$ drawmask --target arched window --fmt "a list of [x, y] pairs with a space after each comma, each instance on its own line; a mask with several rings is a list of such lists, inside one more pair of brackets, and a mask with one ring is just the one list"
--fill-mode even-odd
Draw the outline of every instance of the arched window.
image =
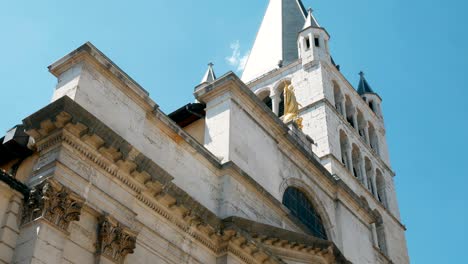
[[340, 114], [344, 116], [344, 109], [343, 96], [341, 92], [340, 88], [336, 82], [334, 81], [333, 80], [334, 91], [334, 95], [335, 107], [336, 109]]
[[375, 225], [377, 238], [377, 245], [380, 250], [384, 255], [388, 255], [386, 239], [385, 230], [382, 218], [380, 214], [376, 211], [375, 210], [376, 217], [377, 217]]
[[283, 204], [290, 210], [292, 214], [300, 220], [311, 232], [313, 236], [326, 240], [328, 239], [323, 224], [322, 220], [305, 194], [296, 188], [288, 187], [283, 197]]
[[279, 82], [279, 85], [276, 90], [277, 94], [280, 94], [278, 106], [278, 117], [282, 117], [284, 114], [284, 91], [285, 87], [291, 84], [291, 82], [287, 80], [284, 80]]
[[369, 100], [368, 104], [370, 108], [373, 112], [376, 112], [374, 104], [374, 101], [370, 100]]
[[384, 207], [388, 208], [388, 206], [386, 194], [386, 188], [385, 181], [380, 170], [376, 170], [376, 186], [377, 190], [376, 191], [378, 200], [382, 203]]
[[354, 144], [353, 143], [352, 150], [352, 160], [353, 170], [352, 172], [354, 176], [362, 182], [361, 163], [362, 163], [361, 154], [359, 148]]
[[380, 155], [379, 149], [378, 138], [376, 131], [373, 125], [369, 122], [368, 128], [369, 134], [369, 138], [370, 142], [369, 142], [372, 149], [379, 155]]
[[341, 160], [343, 164], [346, 168], [350, 169], [350, 163], [348, 153], [349, 142], [345, 132], [342, 130], [340, 130], [340, 142], [341, 156]]
[[365, 167], [367, 179], [367, 186], [369, 191], [375, 196], [375, 192], [373, 180], [374, 177], [373, 168], [370, 160], [367, 156], [365, 159]]
[[357, 114], [358, 130], [359, 134], [365, 142], [367, 142], [366, 133], [366, 122], [364, 118], [363, 113], [359, 110], [357, 110]]
[[258, 97], [266, 104], [268, 108], [272, 109], [272, 100], [270, 96], [270, 92], [268, 91], [264, 91], [257, 95], [259, 96]]
[[346, 117], [347, 121], [351, 124], [352, 127], [356, 128], [356, 125], [354, 121], [354, 115], [355, 111], [354, 106], [353, 106], [350, 98], [348, 97], [350, 96], [346, 96], [345, 99]]
[[285, 109], [284, 102], [284, 92], [281, 92], [279, 105], [278, 110], [278, 116], [281, 117], [284, 115], [284, 107]]

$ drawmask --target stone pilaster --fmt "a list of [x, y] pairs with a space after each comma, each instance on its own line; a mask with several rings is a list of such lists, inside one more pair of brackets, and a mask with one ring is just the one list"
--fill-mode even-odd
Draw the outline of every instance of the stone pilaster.
[[9, 199], [8, 205], [4, 214], [0, 219], [2, 221], [0, 227], [0, 263], [12, 263], [14, 251], [17, 241], [19, 233], [19, 218], [20, 210], [22, 202], [22, 195], [10, 190], [1, 190], [3, 191], [12, 193]]
[[136, 246], [136, 234], [129, 229], [125, 227], [115, 219], [109, 216], [104, 216], [100, 218], [98, 233], [97, 253], [98, 263], [115, 263], [120, 264], [124, 263], [126, 256], [133, 253]]

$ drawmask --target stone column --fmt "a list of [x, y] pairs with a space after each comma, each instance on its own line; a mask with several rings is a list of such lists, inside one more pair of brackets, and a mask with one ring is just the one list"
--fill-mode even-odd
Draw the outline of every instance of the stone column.
[[273, 92], [275, 93], [270, 96], [270, 97], [272, 101], [272, 110], [277, 116], [279, 113], [279, 109], [280, 97], [277, 92]]
[[376, 228], [376, 224], [374, 223], [372, 223], [371, 226], [372, 231], [373, 243], [375, 247], [379, 247], [378, 242], [378, 238]]
[[366, 142], [370, 145], [369, 129], [369, 125], [366, 123], [364, 130]]
[[362, 177], [361, 181], [368, 190], [369, 188], [367, 182], [367, 173], [365, 169], [365, 163], [362, 159], [360, 163], [361, 167], [360, 165], [361, 171], [361, 177]]
[[[0, 263], [5, 264], [12, 263], [13, 259], [14, 249], [15, 249], [19, 233], [19, 217], [20, 209], [22, 202], [22, 195], [13, 190], [11, 190], [8, 186], [1, 186], [6, 188], [0, 188], [0, 190], [5, 197], [0, 198], [6, 198], [6, 201], [8, 201], [7, 207], [5, 211], [0, 213], [4, 213], [1, 218], [0, 233]], [[4, 185], [6, 184], [0, 183]]]
[[372, 185], [373, 183], [374, 190], [374, 194], [373, 194], [376, 199], [378, 200], [378, 191], [376, 183], [375, 176], [374, 176], [372, 180], [371, 178]]
[[355, 110], [353, 114], [353, 120], [354, 126], [358, 133], [359, 135], [359, 128], [357, 116], [357, 111]]
[[63, 262], [63, 249], [69, 235], [68, 230], [69, 224], [73, 221], [79, 221], [83, 200], [78, 196], [52, 179], [48, 179], [33, 188], [30, 193], [28, 201], [24, 206], [22, 221], [23, 225], [21, 229], [14, 255], [14, 262], [25, 263], [47, 263], [54, 264]]
[[342, 110], [342, 114], [345, 119], [346, 119], [346, 108], [344, 100], [340, 102]]
[[347, 153], [349, 165], [349, 168], [348, 168], [350, 171], [352, 175], [353, 173], [354, 166], [352, 156], [352, 151], [350, 147], [348, 145], [347, 149]]
[[136, 246], [136, 234], [124, 226], [115, 219], [107, 215], [101, 217], [99, 220], [98, 239], [97, 250], [97, 264], [123, 264], [127, 255], [133, 253]]

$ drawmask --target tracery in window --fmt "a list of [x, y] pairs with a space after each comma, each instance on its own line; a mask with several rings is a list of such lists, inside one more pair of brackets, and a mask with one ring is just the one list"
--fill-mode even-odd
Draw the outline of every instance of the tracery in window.
[[315, 237], [320, 238], [326, 240], [328, 239], [323, 224], [322, 220], [309, 200], [304, 193], [297, 189], [298, 188], [289, 187], [286, 191], [283, 197], [283, 204], [290, 210], [292, 214], [300, 220], [311, 232]]

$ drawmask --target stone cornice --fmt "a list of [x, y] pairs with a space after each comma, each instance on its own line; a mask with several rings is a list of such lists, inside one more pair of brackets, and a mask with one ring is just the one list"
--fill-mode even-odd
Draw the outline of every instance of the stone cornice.
[[281, 248], [299, 252], [308, 253], [325, 258], [331, 263], [338, 264], [346, 264], [350, 263], [345, 258], [333, 242], [323, 240], [310, 236], [304, 234], [296, 233], [282, 229], [244, 219], [237, 217], [231, 217], [223, 220], [224, 232], [232, 231], [258, 243], [256, 247], [264, 247], [266, 251], [270, 248]]

